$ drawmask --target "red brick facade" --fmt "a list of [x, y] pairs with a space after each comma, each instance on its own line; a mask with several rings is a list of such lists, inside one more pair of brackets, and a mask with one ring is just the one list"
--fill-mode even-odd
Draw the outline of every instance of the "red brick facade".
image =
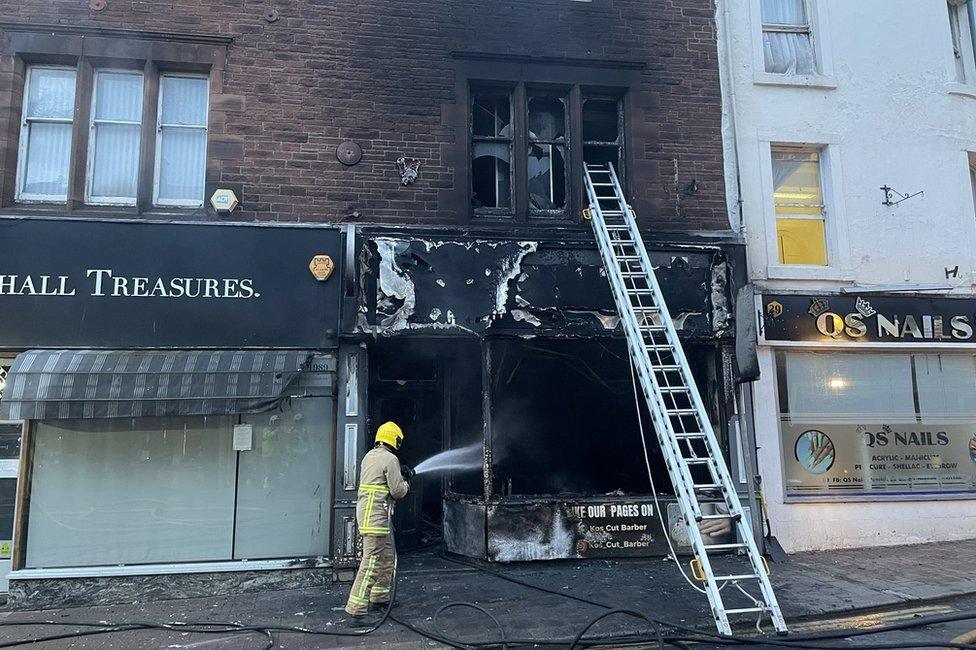
[[[0, 8], [5, 24], [67, 27], [55, 40], [92, 38], [100, 28], [108, 41], [144, 38], [158, 42], [160, 32], [232, 37], [212, 66], [207, 190], [228, 185], [242, 193], [243, 207], [232, 219], [245, 220], [433, 224], [470, 223], [467, 151], [466, 75], [492, 70], [503, 78], [507, 71], [531, 76], [541, 69], [546, 81], [556, 83], [586, 70], [575, 82], [598, 87], [602, 76], [632, 79], [626, 100], [628, 183], [633, 204], [648, 227], [675, 230], [726, 230], [728, 226], [723, 177], [720, 91], [713, 4], [708, 0], [375, 0], [336, 2], [284, 0], [105, 0], [107, 7], [94, 12], [88, 0], [1, 0]], [[16, 158], [23, 59], [17, 50], [25, 32], [1, 27], [4, 39], [0, 91], [0, 160], [4, 176], [4, 212], [16, 212], [10, 185]], [[422, 160], [418, 182], [403, 187], [394, 163], [401, 155]], [[347, 139], [359, 143], [365, 153], [361, 163], [347, 168], [336, 159], [336, 146]], [[221, 219], [208, 210], [181, 212], [180, 218]], [[151, 210], [141, 216], [174, 218]], [[178, 49], [197, 46], [176, 40]], [[695, 180], [698, 191], [685, 189]]]

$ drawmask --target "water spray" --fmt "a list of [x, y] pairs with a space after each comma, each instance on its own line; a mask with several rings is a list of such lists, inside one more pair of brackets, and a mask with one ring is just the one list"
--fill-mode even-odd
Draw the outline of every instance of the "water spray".
[[479, 442], [462, 448], [443, 451], [419, 463], [414, 469], [414, 475], [437, 472], [453, 471], [457, 472], [474, 470], [482, 468], [484, 460], [483, 443]]

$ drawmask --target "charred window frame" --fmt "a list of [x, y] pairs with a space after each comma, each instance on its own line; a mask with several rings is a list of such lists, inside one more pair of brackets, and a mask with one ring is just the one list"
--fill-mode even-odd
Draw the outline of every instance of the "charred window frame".
[[621, 98], [612, 96], [596, 94], [592, 95], [584, 95], [582, 101], [582, 141], [584, 161], [589, 164], [602, 164], [611, 163], [616, 171], [619, 179], [624, 183], [624, 119]]
[[476, 214], [493, 215], [505, 215], [511, 213], [513, 202], [513, 155], [514, 135], [512, 90], [500, 87], [472, 88], [470, 110], [471, 156], [471, 196], [472, 206]]
[[576, 214], [582, 203], [582, 163], [613, 163], [623, 184], [625, 153], [624, 88], [616, 93], [590, 91], [580, 85], [560, 86], [521, 82], [508, 86], [472, 83], [469, 89], [470, 174], [470, 192], [472, 212], [476, 217], [539, 222], [578, 221]]
[[570, 191], [569, 176], [569, 151], [568, 94], [542, 91], [534, 92], [530, 90], [527, 95], [526, 122], [527, 157], [526, 161], [528, 213], [532, 216], [565, 216]]
[[[205, 195], [214, 188], [219, 168], [208, 164], [209, 142], [204, 143], [204, 163], [187, 170], [183, 164], [172, 167], [184, 176], [199, 174], [192, 184], [193, 196], [181, 195], [178, 201], [170, 201], [159, 195], [159, 117], [163, 81], [172, 78], [202, 79], [208, 86], [208, 93], [222, 93], [222, 71], [231, 37], [141, 32], [109, 28], [51, 27], [38, 32], [36, 26], [0, 23], [6, 35], [0, 53], [10, 60], [11, 81], [0, 89], [0, 104], [6, 109], [0, 123], [10, 145], [0, 156], [0, 205], [16, 212], [82, 216], [96, 211], [126, 217], [146, 213], [183, 211], [197, 213], [205, 209]], [[34, 73], [54, 70], [73, 75], [72, 111], [47, 120], [48, 114], [32, 110], [30, 81]], [[63, 135], [63, 156], [49, 162], [45, 177], [60, 178], [59, 183], [30, 182], [30, 139], [40, 124], [50, 130], [49, 122], [71, 133]], [[142, 79], [137, 103], [131, 89], [116, 92], [110, 107], [99, 100], [105, 89], [98, 84], [114, 78]], [[200, 130], [208, 142], [207, 123], [189, 125]], [[216, 108], [216, 120], [221, 124], [224, 108]], [[64, 173], [56, 177], [56, 164], [63, 164]], [[220, 159], [229, 159], [234, 152], [220, 154]], [[207, 106], [207, 122], [215, 119]]]

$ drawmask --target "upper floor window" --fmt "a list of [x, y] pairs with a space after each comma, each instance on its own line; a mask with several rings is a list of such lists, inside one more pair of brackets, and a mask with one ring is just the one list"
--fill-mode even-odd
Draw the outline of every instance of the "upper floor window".
[[204, 182], [206, 167], [207, 118], [208, 110], [208, 79], [200, 77], [171, 75], [163, 75], [161, 81], [159, 114], [157, 133], [155, 168], [154, 203], [158, 205], [190, 207], [200, 205], [204, 192]]
[[976, 83], [976, 54], [974, 48], [971, 15], [971, 4], [966, 0], [948, 0], [947, 6], [953, 61], [953, 80], [958, 83]]
[[769, 73], [791, 75], [812, 75], [818, 72], [812, 33], [806, 0], [761, 0], [761, 7], [765, 71]]
[[528, 98], [527, 138], [528, 144], [528, 160], [527, 164], [529, 208], [531, 212], [540, 213], [565, 210], [567, 191], [567, 149], [566, 97], [557, 95], [541, 94]]
[[818, 147], [773, 144], [771, 151], [777, 243], [780, 265], [827, 265], [826, 213], [822, 181], [821, 166], [822, 149]]
[[67, 201], [69, 167], [75, 99], [76, 74], [75, 69], [42, 67], [34, 67], [28, 70], [21, 128], [18, 164], [18, 198], [27, 201], [63, 202]]
[[139, 73], [98, 70], [95, 74], [88, 157], [88, 170], [85, 203], [100, 205], [107, 204], [136, 205], [143, 106], [143, 76]]
[[[566, 218], [573, 202], [573, 193], [581, 191], [582, 160], [591, 163], [613, 163], [622, 179], [623, 151], [623, 118], [620, 98], [573, 92], [569, 89], [537, 88], [520, 84], [517, 88], [501, 89], [496, 87], [472, 88], [470, 109], [471, 147], [471, 201], [475, 214], [502, 216], [526, 215], [530, 218]], [[570, 154], [573, 149], [583, 152], [574, 169]], [[581, 126], [574, 133], [569, 126], [575, 123]]]
[[[21, 133], [16, 201], [66, 203], [72, 193], [72, 178], [84, 179], [83, 202], [92, 205], [137, 206], [141, 193], [146, 196], [144, 202], [160, 206], [198, 207], [203, 205], [206, 155], [209, 82], [206, 76], [163, 73], [149, 84], [142, 71], [105, 68], [94, 69], [90, 83], [81, 82], [75, 68], [32, 66], [28, 68]], [[83, 120], [88, 131], [85, 139], [76, 116]], [[72, 149], [87, 146], [80, 156], [72, 156]], [[80, 185], [74, 197], [83, 194]]]
[[511, 94], [492, 91], [481, 91], [473, 93], [471, 120], [472, 134], [472, 202], [476, 209], [482, 208], [508, 210], [512, 204], [512, 125]]

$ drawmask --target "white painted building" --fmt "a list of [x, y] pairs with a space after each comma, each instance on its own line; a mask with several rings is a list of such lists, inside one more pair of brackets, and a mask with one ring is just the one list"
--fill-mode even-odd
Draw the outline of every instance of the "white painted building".
[[976, 184], [976, 56], [972, 4], [960, 0], [716, 0], [724, 71], [729, 205], [733, 227], [742, 229], [748, 243], [749, 273], [757, 289], [760, 379], [753, 384], [758, 459], [772, 532], [788, 551], [909, 543], [976, 537]]

